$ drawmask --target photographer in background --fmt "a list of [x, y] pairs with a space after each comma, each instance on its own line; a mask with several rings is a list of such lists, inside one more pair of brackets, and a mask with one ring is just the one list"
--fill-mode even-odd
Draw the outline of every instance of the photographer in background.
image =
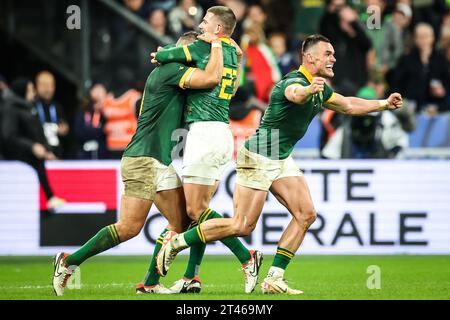
[[104, 130], [105, 122], [106, 120], [102, 112], [103, 102], [108, 95], [106, 88], [101, 84], [96, 84], [90, 89], [89, 98], [83, 101], [82, 108], [75, 118], [73, 127], [76, 138], [79, 145], [81, 159], [107, 159], [106, 138]]

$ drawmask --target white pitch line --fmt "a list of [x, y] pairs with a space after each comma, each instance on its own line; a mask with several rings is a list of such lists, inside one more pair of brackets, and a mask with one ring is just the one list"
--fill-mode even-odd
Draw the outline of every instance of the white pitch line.
[[[127, 287], [134, 287], [134, 284], [114, 283], [110, 283], [112, 284], [81, 284], [82, 289], [83, 288], [101, 288], [116, 287], [120, 286]], [[53, 288], [53, 286], [51, 285], [46, 285], [42, 286], [36, 285], [38, 286], [0, 286], [0, 290], [9, 289], [46, 289]]]

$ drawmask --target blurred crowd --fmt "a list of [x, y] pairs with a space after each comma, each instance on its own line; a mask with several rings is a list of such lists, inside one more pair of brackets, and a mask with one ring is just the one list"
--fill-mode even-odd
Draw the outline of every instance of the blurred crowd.
[[[320, 33], [329, 38], [334, 46], [337, 62], [334, 66], [335, 77], [329, 82], [335, 90], [344, 95], [358, 96], [371, 99], [380, 99], [395, 91], [400, 92], [407, 101], [406, 107], [396, 113], [375, 114], [350, 120], [327, 110], [321, 114], [321, 149], [323, 158], [361, 158], [394, 157], [408, 145], [407, 134], [415, 130], [415, 116], [419, 114], [434, 116], [450, 112], [450, 20], [449, 1], [443, 0], [315, 0], [154, 0], [117, 0], [123, 7], [142, 19], [158, 34], [174, 41], [183, 33], [197, 28], [207, 8], [216, 5], [229, 6], [235, 13], [238, 22], [233, 37], [245, 51], [244, 66], [239, 89], [231, 104], [229, 117], [237, 135], [247, 136], [254, 131], [268, 103], [272, 88], [285, 74], [298, 68], [301, 62], [299, 49], [303, 38], [312, 33]], [[133, 37], [126, 22], [111, 21], [112, 27], [122, 46], [127, 48], [128, 55], [116, 54], [110, 65], [118, 74], [107, 81], [94, 78], [94, 83], [72, 119], [65, 117], [64, 107], [55, 100], [55, 91], [59, 89], [54, 76], [50, 71], [42, 71], [30, 78], [8, 79], [0, 77], [0, 110], [1, 120], [0, 158], [20, 160], [28, 162], [67, 158], [88, 159], [118, 159], [136, 129], [142, 87], [146, 77], [137, 73], [130, 75], [121, 67], [131, 67], [141, 54], [147, 62], [149, 53], [156, 48], [135, 49], [126, 46], [133, 45]], [[140, 84], [131, 89], [116, 90], [127, 74]], [[71, 144], [77, 147], [76, 155], [67, 155], [64, 149]], [[137, 72], [143, 71], [137, 65]]]

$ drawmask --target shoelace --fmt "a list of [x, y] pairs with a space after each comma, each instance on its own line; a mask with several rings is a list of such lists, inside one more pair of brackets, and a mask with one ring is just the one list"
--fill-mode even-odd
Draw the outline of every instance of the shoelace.
[[66, 273], [61, 282], [60, 281], [60, 286], [63, 287], [65, 287], [69, 278], [72, 275], [70, 274], [66, 272]]
[[241, 269], [243, 272], [244, 270], [244, 277], [246, 281], [248, 277], [246, 270], [246, 268], [250, 265], [255, 262], [253, 256], [251, 258], [247, 264], [243, 265]]

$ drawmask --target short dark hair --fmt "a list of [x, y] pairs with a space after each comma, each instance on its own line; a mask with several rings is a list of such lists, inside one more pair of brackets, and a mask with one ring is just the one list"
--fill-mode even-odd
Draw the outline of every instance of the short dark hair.
[[303, 42], [302, 47], [302, 54], [309, 50], [309, 49], [317, 44], [317, 43], [322, 42], [331, 43], [331, 41], [329, 39], [322, 35], [318, 34], [308, 36]]
[[197, 40], [197, 35], [198, 37], [199, 33], [194, 31], [190, 31], [186, 32], [180, 36], [177, 42], [177, 46], [180, 43], [191, 43]]
[[236, 17], [234, 13], [229, 7], [223, 6], [213, 6], [208, 9], [207, 12], [209, 12], [213, 14], [219, 18], [221, 22], [224, 29], [224, 33], [225, 33], [230, 36], [231, 36], [233, 32], [236, 25]]

